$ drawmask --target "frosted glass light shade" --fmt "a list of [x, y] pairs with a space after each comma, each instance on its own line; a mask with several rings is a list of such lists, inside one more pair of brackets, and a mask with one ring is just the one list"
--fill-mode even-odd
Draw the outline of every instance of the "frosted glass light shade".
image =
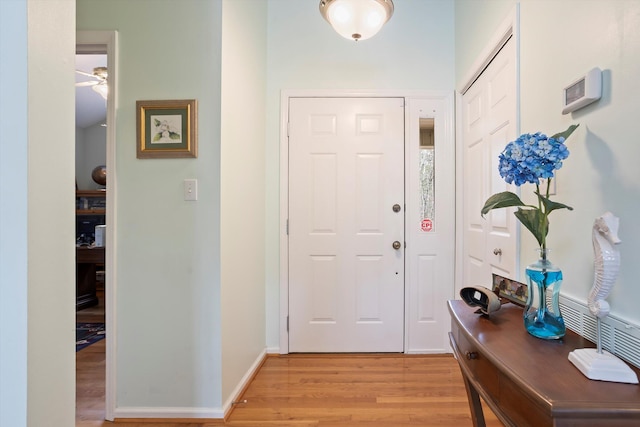
[[96, 84], [98, 85], [91, 86], [92, 90], [93, 90], [99, 94], [106, 100], [108, 95], [108, 86], [105, 84]]
[[356, 41], [361, 40], [365, 40], [375, 35], [390, 18], [393, 15], [394, 7], [392, 0], [321, 0], [319, 8], [322, 15], [332, 26], [338, 34], [348, 39]]

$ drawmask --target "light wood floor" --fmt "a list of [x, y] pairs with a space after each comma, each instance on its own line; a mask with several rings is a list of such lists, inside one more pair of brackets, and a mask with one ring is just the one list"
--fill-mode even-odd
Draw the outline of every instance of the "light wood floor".
[[[76, 426], [102, 426], [105, 414], [105, 360], [106, 338], [87, 347], [76, 353]], [[76, 312], [76, 322], [84, 322], [105, 323], [104, 291], [100, 288], [97, 293], [99, 305]], [[113, 425], [111, 422], [104, 425]]]
[[[166, 427], [210, 427], [215, 426], [266, 427], [274, 426], [291, 427], [383, 427], [424, 426], [461, 427], [472, 426], [466, 394], [457, 362], [449, 355], [435, 356], [395, 355], [296, 355], [268, 357], [240, 400], [247, 402], [237, 404], [226, 423], [218, 422], [190, 423], [152, 421], [148, 422], [132, 421], [112, 423], [105, 421], [105, 339], [76, 353], [76, 427], [147, 427], [155, 425]], [[104, 322], [104, 294], [99, 292], [100, 305], [76, 313], [79, 322]], [[503, 427], [491, 411], [485, 407], [487, 427]]]
[[[166, 427], [204, 427], [221, 426], [265, 427], [272, 426], [295, 427], [378, 427], [426, 426], [459, 427], [472, 426], [465, 390], [457, 362], [450, 356], [372, 355], [296, 355], [268, 357], [240, 400], [247, 401], [236, 405], [227, 422], [179, 423], [104, 422], [104, 390], [105, 340], [77, 352], [77, 427], [148, 427], [154, 425]], [[486, 407], [487, 427], [503, 426]]]

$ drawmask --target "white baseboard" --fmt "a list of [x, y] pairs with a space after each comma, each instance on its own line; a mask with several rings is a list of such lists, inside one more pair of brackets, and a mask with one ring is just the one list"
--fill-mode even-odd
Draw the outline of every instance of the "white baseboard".
[[233, 402], [237, 400], [242, 392], [256, 373], [266, 357], [268, 351], [265, 349], [259, 355], [237, 385], [227, 400], [221, 408], [176, 407], [122, 407], [114, 409], [114, 418], [155, 418], [160, 419], [164, 418], [169, 419], [177, 418], [188, 419], [213, 419], [220, 420], [225, 418], [232, 408]]
[[185, 407], [122, 407], [114, 409], [114, 418], [169, 418], [199, 419], [203, 418], [212, 419], [224, 419], [224, 413], [223, 408], [207, 408]]
[[413, 349], [405, 351], [404, 354], [413, 355], [444, 355], [451, 354], [452, 350], [450, 346], [449, 347], [441, 349]]
[[267, 354], [265, 348], [258, 356], [250, 368], [245, 374], [241, 380], [237, 385], [227, 400], [223, 405], [223, 411], [225, 416], [228, 414], [232, 407], [234, 401], [236, 401], [240, 396], [240, 394], [243, 390], [248, 384], [262, 364]]

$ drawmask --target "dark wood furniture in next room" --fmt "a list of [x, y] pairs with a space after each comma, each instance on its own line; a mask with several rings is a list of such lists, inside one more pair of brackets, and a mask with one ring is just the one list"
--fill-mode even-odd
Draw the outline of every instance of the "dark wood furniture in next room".
[[81, 310], [85, 308], [97, 305], [99, 303], [96, 291], [96, 279], [97, 265], [104, 265], [105, 257], [105, 247], [91, 247], [81, 246], [76, 248], [76, 310]]
[[96, 289], [96, 273], [99, 267], [104, 267], [105, 257], [105, 247], [94, 247], [96, 225], [105, 225], [106, 207], [106, 190], [81, 190], [76, 192], [76, 310], [81, 310], [99, 304]]
[[512, 304], [504, 304], [500, 310], [489, 317], [475, 314], [475, 308], [469, 307], [461, 299], [447, 302], [452, 318], [451, 344], [464, 378], [474, 426], [478, 427], [485, 426], [480, 395], [496, 415], [507, 426], [530, 427], [556, 426], [607, 427], [640, 426], [640, 385], [588, 380], [568, 359], [569, 352], [577, 348], [594, 347], [593, 343], [568, 330], [563, 340], [542, 340], [529, 335], [524, 328], [522, 317], [522, 308]]

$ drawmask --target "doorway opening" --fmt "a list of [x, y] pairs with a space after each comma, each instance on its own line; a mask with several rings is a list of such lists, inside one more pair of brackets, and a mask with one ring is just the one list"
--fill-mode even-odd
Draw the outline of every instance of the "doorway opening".
[[[82, 405], [92, 408], [90, 416], [97, 421], [113, 420], [115, 388], [113, 369], [116, 336], [110, 333], [115, 330], [115, 297], [116, 208], [115, 163], [116, 53], [117, 33], [113, 31], [78, 31], [76, 39], [76, 236], [76, 321], [105, 324], [106, 338], [76, 352], [77, 373], [90, 366], [84, 359], [98, 364], [100, 370], [91, 372], [92, 393], [83, 392], [78, 383], [87, 377], [76, 375], [76, 401], [77, 405], [76, 420]], [[104, 390], [96, 402], [89, 403], [83, 400], [95, 392], [96, 387]]]

